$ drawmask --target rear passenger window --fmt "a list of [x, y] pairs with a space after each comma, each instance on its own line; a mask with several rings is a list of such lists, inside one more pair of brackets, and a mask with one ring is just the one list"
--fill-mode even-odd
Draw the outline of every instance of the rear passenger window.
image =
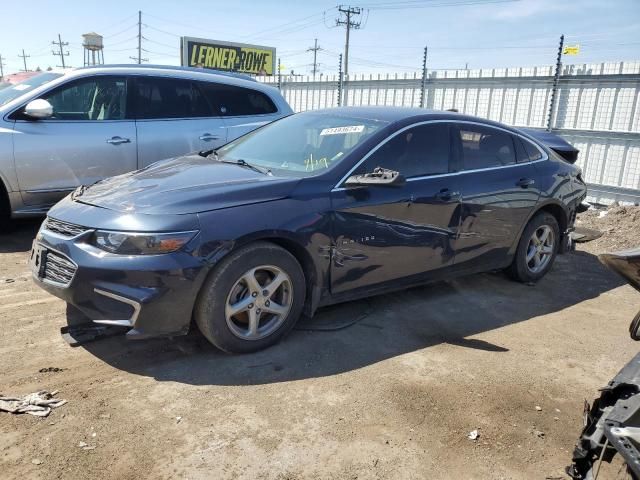
[[489, 127], [477, 125], [460, 125], [457, 132], [461, 155], [461, 166], [462, 170], [471, 170], [509, 165], [516, 163], [515, 147], [512, 135], [507, 132]]
[[194, 118], [211, 116], [212, 114], [207, 102], [201, 92], [192, 81], [180, 79], [155, 77], [137, 77], [136, 82], [136, 95], [135, 106], [137, 118], [144, 119]]
[[217, 115], [228, 116], [241, 116], [271, 114], [277, 112], [277, 108], [269, 97], [264, 93], [248, 88], [210, 82], [199, 82], [199, 85], [212, 108]]
[[414, 177], [448, 173], [449, 169], [450, 141], [448, 123], [436, 123], [417, 126], [401, 132], [384, 144], [369, 157], [357, 170], [355, 174], [371, 173], [377, 166], [392, 170], [397, 171], [407, 178]]

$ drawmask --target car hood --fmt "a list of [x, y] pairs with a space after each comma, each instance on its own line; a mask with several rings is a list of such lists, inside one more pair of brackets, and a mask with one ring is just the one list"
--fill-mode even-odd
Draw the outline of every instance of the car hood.
[[266, 175], [241, 166], [223, 163], [196, 155], [191, 155], [167, 160], [155, 163], [141, 170], [109, 178], [85, 188], [81, 187], [72, 194], [73, 201], [108, 209], [132, 213], [155, 214], [187, 214], [279, 199], [287, 196], [300, 180]]

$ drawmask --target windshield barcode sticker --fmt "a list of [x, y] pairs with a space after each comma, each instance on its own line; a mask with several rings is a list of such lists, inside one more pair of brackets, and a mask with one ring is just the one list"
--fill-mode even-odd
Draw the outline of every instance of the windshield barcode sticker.
[[352, 126], [348, 126], [327, 128], [325, 128], [320, 132], [320, 136], [341, 134], [356, 133], [361, 133], [364, 129], [364, 125], [356, 125]]

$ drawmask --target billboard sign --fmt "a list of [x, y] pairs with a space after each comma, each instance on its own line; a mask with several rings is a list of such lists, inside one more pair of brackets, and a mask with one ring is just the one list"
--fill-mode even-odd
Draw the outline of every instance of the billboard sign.
[[181, 65], [186, 66], [244, 73], [256, 75], [273, 75], [275, 71], [275, 48], [263, 46], [228, 42], [190, 37], [181, 37]]

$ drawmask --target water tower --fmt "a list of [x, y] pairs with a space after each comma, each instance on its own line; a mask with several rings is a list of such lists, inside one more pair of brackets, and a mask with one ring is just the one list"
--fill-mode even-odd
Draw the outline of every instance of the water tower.
[[95, 32], [90, 32], [92, 33], [83, 34], [84, 62], [85, 66], [100, 64], [104, 64], [103, 47], [103, 37]]

